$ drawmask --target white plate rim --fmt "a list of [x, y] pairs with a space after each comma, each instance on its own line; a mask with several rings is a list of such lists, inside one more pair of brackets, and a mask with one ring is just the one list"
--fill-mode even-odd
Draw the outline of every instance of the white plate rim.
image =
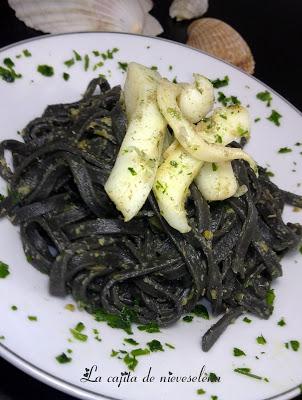
[[[30, 376], [48, 385], [69, 395], [88, 400], [98, 400], [103, 399], [116, 400], [116, 398], [102, 394], [97, 394], [89, 390], [84, 390], [76, 385], [65, 381], [47, 372], [24, 359], [14, 352], [8, 349], [4, 344], [0, 343], [0, 356], [7, 361]], [[80, 31], [76, 32], [70, 32], [54, 34], [46, 34], [22, 40], [0, 48], [0, 54], [4, 51], [26, 43], [42, 40], [45, 38], [49, 38], [61, 36], [67, 36], [83, 34], [101, 34], [124, 35], [138, 37], [144, 37], [148, 39], [163, 41], [184, 47], [199, 53], [207, 55], [211, 58], [219, 61], [246, 75], [270, 90], [273, 94], [281, 99], [302, 117], [302, 112], [288, 100], [273, 89], [270, 86], [236, 66], [220, 58], [203, 51], [179, 42], [164, 38], [145, 35], [141, 35], [125, 32], [97, 31]], [[264, 400], [287, 400], [292, 399], [300, 394], [300, 390], [299, 389], [301, 385], [298, 385], [290, 389], [275, 396], [263, 399]]]

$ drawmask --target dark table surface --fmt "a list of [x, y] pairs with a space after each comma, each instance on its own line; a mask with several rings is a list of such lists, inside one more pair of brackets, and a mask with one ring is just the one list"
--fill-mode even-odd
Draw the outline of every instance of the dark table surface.
[[[210, 6], [206, 16], [218, 18], [232, 25], [246, 40], [250, 46], [256, 61], [255, 76], [273, 88], [299, 109], [302, 110], [302, 59], [301, 54], [302, 30], [301, 18], [302, 6], [302, 0], [210, 0]], [[73, 398], [43, 384], [28, 376], [0, 358], [0, 400], [20, 400], [28, 397], [49, 400], [72, 400]], [[14, 12], [10, 9], [6, 0], [1, 0], [0, 5], [0, 47], [25, 39], [43, 34], [27, 27], [15, 17]], [[168, 18], [168, 11], [171, 1], [156, 0], [152, 14], [160, 20], [165, 32], [161, 36], [181, 42], [186, 42], [186, 30], [189, 23], [185, 22], [178, 23]], [[302, 400], [301, 395], [294, 400]]]

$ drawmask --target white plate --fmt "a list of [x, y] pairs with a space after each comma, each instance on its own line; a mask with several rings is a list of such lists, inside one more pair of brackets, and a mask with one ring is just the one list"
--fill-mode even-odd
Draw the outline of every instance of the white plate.
[[[302, 341], [301, 284], [302, 279], [301, 256], [297, 251], [283, 258], [284, 276], [274, 283], [277, 297], [274, 315], [267, 322], [253, 317], [251, 324], [242, 322], [242, 318], [232, 325], [209, 353], [203, 353], [200, 347], [200, 338], [213, 322], [195, 318], [191, 324], [180, 322], [158, 334], [152, 335], [135, 330], [134, 338], [143, 346], [153, 338], [171, 343], [177, 348], [139, 358], [139, 364], [133, 376], [137, 376], [137, 382], [118, 384], [105, 381], [109, 376], [118, 376], [126, 369], [121, 361], [110, 356], [111, 349], [122, 349], [122, 339], [127, 336], [124, 332], [94, 321], [91, 316], [82, 311], [71, 312], [64, 309], [70, 298], [62, 300], [48, 295], [48, 278], [38, 272], [27, 263], [24, 256], [17, 228], [12, 226], [8, 220], [1, 220], [0, 225], [0, 259], [10, 265], [11, 274], [5, 279], [0, 279], [0, 334], [5, 336], [0, 345], [0, 354], [13, 364], [46, 383], [75, 396], [90, 399], [110, 398], [128, 400], [170, 400], [205, 398], [209, 400], [213, 394], [220, 400], [238, 400], [289, 399], [299, 394], [298, 385], [302, 383], [302, 348], [297, 352], [285, 349], [284, 343], [292, 339]], [[301, 194], [302, 159], [301, 148], [293, 145], [301, 140], [302, 120], [301, 113], [270, 89], [273, 96], [272, 107], [282, 115], [281, 126], [277, 127], [266, 118], [272, 110], [256, 98], [256, 93], [269, 89], [252, 77], [221, 61], [182, 45], [164, 40], [124, 34], [100, 33], [77, 33], [63, 35], [41, 37], [5, 48], [1, 53], [1, 58], [10, 57], [16, 61], [16, 70], [22, 72], [23, 78], [11, 84], [0, 81], [0, 108], [1, 138], [19, 138], [16, 132], [22, 129], [29, 120], [40, 115], [47, 104], [77, 100], [81, 95], [90, 79], [96, 76], [91, 67], [86, 73], [81, 62], [69, 69], [72, 78], [66, 83], [62, 78], [62, 72], [68, 70], [62, 63], [72, 56], [73, 48], [81, 54], [90, 54], [90, 60], [97, 59], [91, 55], [92, 50], [105, 51], [117, 46], [120, 50], [98, 71], [107, 75], [112, 85], [123, 82], [125, 76], [117, 65], [118, 61], [135, 61], [149, 66], [157, 65], [162, 75], [184, 81], [190, 81], [193, 72], [199, 72], [213, 79], [227, 75], [231, 78], [229, 86], [221, 90], [227, 94], [237, 95], [244, 105], [250, 104], [251, 118], [261, 117], [261, 121], [253, 124], [251, 141], [247, 149], [262, 166], [270, 165], [270, 169], [275, 173], [274, 181], [284, 188]], [[180, 376], [197, 375], [204, 364], [207, 372], [213, 371], [222, 378], [220, 383], [159, 383], [160, 376], [169, 376], [169, 371]], [[80, 321], [84, 322], [90, 339], [85, 343], [67, 341], [70, 336], [69, 329]], [[232, 372], [235, 367], [250, 367], [254, 373], [270, 378], [268, 383], [252, 379]], [[84, 370], [95, 364], [99, 369], [95, 375], [102, 376], [102, 382], [81, 382]], [[55, 76], [48, 78], [36, 72], [37, 64], [51, 64], [55, 69]], [[62, 365], [55, 360], [55, 356], [68, 348], [73, 350], [71, 363]], [[301, 222], [302, 213], [294, 213], [288, 208], [285, 214], [285, 220]], [[233, 347], [239, 347], [247, 353], [247, 357], [235, 358], [232, 354]], [[141, 381], [147, 373], [150, 366], [156, 381], [149, 383]], [[92, 328], [99, 328], [103, 342], [97, 342], [93, 337]], [[15, 58], [24, 48], [32, 52], [32, 57]], [[267, 340], [267, 345], [261, 347], [255, 340], [262, 333]], [[292, 153], [278, 154], [278, 148], [287, 146], [292, 147]], [[281, 317], [285, 318], [287, 324], [284, 328], [276, 325]], [[33, 323], [27, 319], [27, 315], [37, 315], [38, 321]], [[207, 393], [200, 397], [195, 391], [202, 387]], [[0, 192], [4, 192], [5, 184], [1, 181]], [[11, 311], [12, 305], [18, 305], [18, 311]]]

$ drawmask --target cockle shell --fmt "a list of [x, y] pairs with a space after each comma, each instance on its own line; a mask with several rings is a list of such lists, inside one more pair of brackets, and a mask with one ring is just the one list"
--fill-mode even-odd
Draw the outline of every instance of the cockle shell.
[[9, 4], [16, 11], [16, 16], [28, 26], [37, 30], [49, 33], [59, 33], [79, 31], [105, 31], [128, 32], [153, 36], [160, 34], [163, 30], [158, 21], [148, 13], [153, 8], [153, 2], [150, 0], [54, 0], [8, 0]]
[[195, 47], [231, 63], [251, 74], [254, 72], [255, 64], [254, 58], [248, 45], [238, 32], [234, 30], [231, 26], [220, 20], [211, 18], [202, 18], [191, 23], [188, 29], [188, 37], [187, 44], [193, 47]]
[[197, 18], [205, 14], [208, 8], [208, 0], [174, 0], [170, 7], [169, 12], [170, 17], [175, 18], [179, 21], [187, 19]]

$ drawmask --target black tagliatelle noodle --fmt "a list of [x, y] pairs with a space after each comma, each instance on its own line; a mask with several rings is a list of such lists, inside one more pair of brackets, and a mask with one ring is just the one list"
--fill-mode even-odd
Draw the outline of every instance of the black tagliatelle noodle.
[[[102, 77], [91, 81], [81, 101], [70, 104], [59, 104], [48, 106], [42, 116], [31, 121], [22, 132], [24, 141], [4, 140], [0, 146], [0, 174], [8, 183], [8, 195], [0, 202], [0, 215], [8, 217], [14, 225], [19, 225], [25, 254], [30, 263], [40, 271], [49, 275], [50, 294], [63, 297], [69, 293], [91, 313], [99, 309], [111, 314], [123, 314], [126, 309], [135, 321], [141, 323], [155, 322], [162, 327], [175, 322], [185, 313], [190, 312], [201, 299], [205, 298], [211, 303], [213, 315], [224, 315], [203, 337], [202, 348], [207, 351], [231, 322], [246, 311], [266, 319], [272, 314], [273, 305], [267, 300], [272, 280], [282, 275], [280, 260], [284, 253], [297, 245], [301, 238], [302, 228], [299, 224], [284, 223], [281, 217], [285, 202], [302, 208], [302, 197], [281, 190], [269, 180], [264, 169], [260, 168], [258, 178], [244, 161], [233, 161], [233, 167], [240, 185], [245, 185], [248, 191], [240, 197], [207, 204], [195, 185], [191, 185], [187, 209], [192, 231], [183, 235], [170, 227], [160, 215], [154, 195], [150, 195], [144, 207], [132, 221], [125, 223], [105, 192], [103, 186], [113, 165], [126, 130], [127, 122], [120, 103], [121, 90], [119, 86], [113, 88]], [[4, 155], [7, 150], [12, 153], [13, 167], [9, 166]]]

